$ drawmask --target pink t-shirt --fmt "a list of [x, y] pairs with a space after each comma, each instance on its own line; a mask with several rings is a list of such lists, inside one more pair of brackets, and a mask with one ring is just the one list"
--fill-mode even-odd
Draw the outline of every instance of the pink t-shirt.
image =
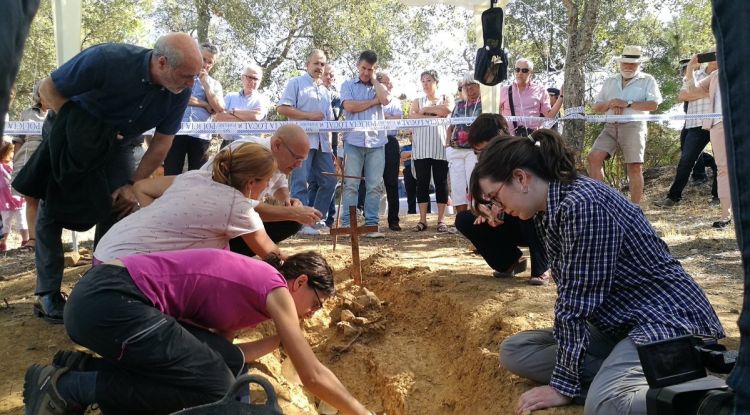
[[11, 188], [11, 176], [13, 169], [8, 163], [0, 163], [0, 211], [14, 211], [22, 208], [24, 204], [24, 200], [22, 197], [13, 195]]
[[160, 311], [181, 321], [185, 321], [202, 327], [224, 331], [250, 328], [270, 318], [266, 310], [266, 300], [271, 291], [278, 288], [287, 289], [287, 284], [283, 276], [273, 267], [267, 263], [225, 250], [213, 249], [194, 249], [188, 250], [142, 254], [120, 258], [138, 288]]
[[[519, 92], [518, 86], [514, 83], [512, 84], [513, 100], [515, 112], [515, 116], [529, 116], [540, 117], [540, 114], [546, 113], [551, 109], [549, 97], [545, 87], [533, 82], [527, 84], [523, 92]], [[504, 117], [512, 116], [508, 98], [508, 88], [511, 86], [502, 86], [499, 97], [501, 113]], [[542, 121], [517, 121], [518, 126], [525, 126], [532, 129], [540, 128], [543, 123]], [[515, 129], [511, 120], [508, 124], [511, 134], [515, 134]]]

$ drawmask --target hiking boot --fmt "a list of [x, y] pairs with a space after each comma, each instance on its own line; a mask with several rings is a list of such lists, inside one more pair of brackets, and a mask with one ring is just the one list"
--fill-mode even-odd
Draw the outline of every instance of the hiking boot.
[[493, 277], [498, 278], [513, 278], [515, 275], [526, 271], [528, 265], [526, 257], [522, 257], [506, 271], [493, 271]]
[[45, 295], [38, 296], [37, 300], [33, 307], [33, 311], [34, 315], [47, 321], [54, 324], [63, 324], [63, 314], [65, 303], [66, 302], [59, 290]]
[[23, 391], [23, 401], [25, 405], [25, 415], [69, 415], [83, 413], [71, 409], [68, 404], [58, 391], [56, 386], [59, 378], [69, 370], [67, 367], [58, 368], [51, 365], [44, 365], [34, 364], [27, 369], [25, 376]]
[[85, 352], [73, 350], [74, 351], [63, 350], [59, 350], [54, 356], [52, 360], [53, 365], [59, 368], [67, 368], [72, 371], [87, 371], [87, 365], [90, 360], [94, 358], [91, 354]]

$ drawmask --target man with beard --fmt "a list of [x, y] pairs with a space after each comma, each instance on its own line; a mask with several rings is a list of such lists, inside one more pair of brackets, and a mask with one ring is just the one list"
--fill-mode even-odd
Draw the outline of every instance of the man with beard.
[[[641, 55], [641, 46], [625, 46], [622, 55], [619, 59], [620, 73], [605, 80], [593, 106], [595, 112], [610, 115], [635, 115], [646, 114], [657, 109], [663, 98], [654, 77], [641, 71], [641, 63], [649, 60]], [[588, 156], [590, 177], [603, 181], [603, 162], [613, 155], [618, 147], [621, 149], [628, 176], [631, 199], [634, 204], [640, 204], [644, 186], [642, 171], [646, 143], [647, 125], [645, 121], [619, 121], [606, 123], [604, 129], [596, 139]]]

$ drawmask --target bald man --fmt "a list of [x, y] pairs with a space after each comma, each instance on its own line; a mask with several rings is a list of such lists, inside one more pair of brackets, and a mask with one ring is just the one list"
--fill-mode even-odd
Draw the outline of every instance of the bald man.
[[[50, 115], [44, 123], [52, 129], [42, 145], [54, 150], [44, 160], [42, 155], [32, 164], [33, 156], [24, 171], [28, 170], [25, 180], [21, 171], [13, 186], [23, 194], [43, 199], [38, 212], [36, 232], [36, 263], [37, 273], [35, 314], [52, 323], [62, 324], [65, 301], [60, 292], [63, 267], [62, 229], [74, 223], [77, 230], [86, 229], [97, 223], [97, 236], [102, 236], [116, 220], [138, 208], [138, 203], [132, 188], [133, 182], [149, 177], [162, 163], [171, 145], [190, 97], [194, 79], [201, 71], [203, 58], [195, 40], [185, 33], [171, 33], [158, 39], [153, 50], [127, 44], [101, 44], [86, 49], [64, 64], [43, 81], [39, 93], [57, 115]], [[90, 155], [90, 164], [84, 168], [98, 164], [104, 166], [90, 174], [99, 186], [93, 190], [79, 182], [76, 186], [62, 185], [74, 181], [73, 176], [67, 176], [68, 180], [49, 180], [49, 166], [66, 160], [50, 160], [56, 147], [64, 147], [64, 141], [79, 141], [75, 156], [79, 158], [97, 149], [100, 153]], [[133, 155], [142, 143], [142, 133], [155, 128], [153, 140], [137, 167]], [[78, 210], [78, 202], [104, 199], [100, 210]], [[56, 194], [70, 197], [50, 197], [47, 182], [58, 186]], [[67, 128], [82, 132], [74, 137], [57, 133]], [[75, 194], [82, 194], [81, 198], [75, 199]], [[102, 192], [112, 196], [110, 200]]]
[[[299, 199], [291, 198], [287, 177], [291, 173], [302, 166], [308, 156], [310, 148], [307, 134], [299, 125], [287, 124], [277, 129], [270, 139], [256, 136], [246, 136], [234, 141], [222, 151], [232, 150], [243, 144], [248, 142], [260, 144], [270, 149], [277, 163], [278, 170], [272, 177], [267, 187], [259, 198], [260, 204], [254, 208], [263, 221], [265, 230], [273, 242], [277, 244], [298, 232], [302, 226], [311, 226], [320, 221], [322, 217], [321, 212], [313, 207], [305, 206]], [[230, 241], [230, 250], [249, 256], [255, 255], [239, 236]], [[201, 168], [205, 170], [212, 170], [212, 159]], [[279, 203], [273, 204], [264, 202], [267, 195]]]

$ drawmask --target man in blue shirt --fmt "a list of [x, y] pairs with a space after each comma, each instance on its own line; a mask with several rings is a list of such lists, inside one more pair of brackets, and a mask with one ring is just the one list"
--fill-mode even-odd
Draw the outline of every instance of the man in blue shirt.
[[[194, 80], [188, 105], [182, 117], [182, 122], [206, 122], [215, 114], [223, 113], [225, 108], [222, 85], [209, 75], [218, 57], [218, 48], [210, 43], [202, 43], [200, 46], [203, 64], [199, 74]], [[208, 150], [211, 140], [211, 133], [196, 133], [192, 135], [176, 135], [171, 147], [164, 161], [164, 175], [176, 175], [182, 173], [187, 155], [188, 170], [196, 170], [208, 161]]]
[[[120, 218], [139, 208], [132, 186], [135, 181], [147, 178], [161, 165], [171, 145], [175, 133], [179, 130], [181, 118], [190, 97], [190, 88], [201, 69], [202, 59], [197, 43], [188, 34], [172, 33], [158, 39], [153, 50], [126, 44], [102, 44], [86, 49], [64, 64], [43, 81], [40, 94], [54, 112], [58, 112], [69, 100], [116, 130], [118, 139], [107, 163], [106, 181], [111, 192], [113, 212]], [[62, 324], [64, 301], [60, 292], [63, 271], [62, 224], [50, 215], [48, 206], [42, 201], [39, 208], [36, 231], [36, 257], [37, 279], [35, 293], [39, 298], [34, 307], [35, 314], [52, 323]], [[151, 128], [155, 128], [153, 140], [136, 168], [133, 158], [131, 143]], [[51, 124], [55, 118], [49, 117], [46, 122]], [[105, 229], [97, 229], [103, 236]]]
[[[365, 215], [365, 225], [378, 225], [380, 199], [384, 190], [383, 179], [385, 160], [384, 146], [387, 142], [386, 131], [353, 131], [344, 133], [344, 149], [345, 159], [344, 174], [348, 176], [361, 176], [364, 167], [366, 191], [364, 211]], [[374, 77], [374, 72], [377, 68], [377, 54], [372, 51], [365, 51], [360, 54], [357, 65], [359, 78], [345, 81], [341, 88], [341, 99], [346, 121], [364, 121], [385, 120], [383, 106], [388, 105], [391, 99], [388, 90]], [[357, 206], [359, 179], [345, 178], [344, 197], [341, 215], [342, 226], [349, 227], [349, 206]], [[380, 231], [364, 235], [371, 238], [380, 238], [384, 236]]]
[[[307, 72], [300, 76], [289, 80], [277, 108], [279, 114], [287, 117], [291, 120], [312, 121], [334, 120], [331, 105], [331, 100], [328, 90], [322, 81], [323, 74], [326, 63], [326, 57], [323, 51], [315, 49], [308, 56], [306, 66]], [[332, 200], [336, 183], [335, 177], [322, 175], [321, 172], [334, 172], [334, 162], [329, 133], [308, 133], [310, 144], [309, 154], [302, 167], [293, 171], [291, 177], [291, 187], [292, 197], [299, 199], [306, 205], [314, 207], [318, 212], [326, 212]], [[304, 225], [300, 232], [306, 235], [316, 235], [327, 227], [323, 220], [311, 227]], [[315, 200], [311, 200], [308, 186], [310, 179], [314, 179], [319, 188], [315, 196]]]

